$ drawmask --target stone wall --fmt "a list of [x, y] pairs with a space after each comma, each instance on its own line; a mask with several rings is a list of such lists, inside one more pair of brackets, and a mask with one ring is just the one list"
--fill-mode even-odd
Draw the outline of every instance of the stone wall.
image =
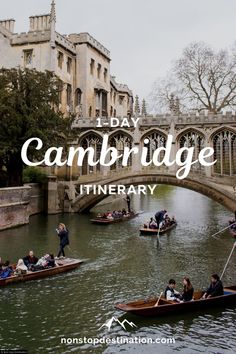
[[4, 188], [0, 188], [0, 230], [2, 230], [22, 225], [29, 223], [29, 216], [35, 214], [42, 212], [44, 209], [44, 193], [42, 188], [37, 184], [31, 184], [20, 187]]

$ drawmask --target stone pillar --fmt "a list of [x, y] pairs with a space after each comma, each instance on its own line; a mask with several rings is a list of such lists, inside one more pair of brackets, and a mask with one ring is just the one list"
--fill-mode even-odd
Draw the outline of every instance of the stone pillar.
[[133, 140], [133, 146], [131, 146], [139, 149], [139, 151], [137, 154], [133, 154], [132, 163], [132, 171], [133, 173], [137, 173], [141, 171], [142, 170], [142, 166], [140, 160], [141, 153], [142, 149], [141, 135], [140, 130], [139, 123], [138, 123], [134, 131]]
[[55, 176], [48, 176], [48, 180], [47, 199], [47, 213], [50, 214], [54, 214], [61, 213], [62, 211], [59, 204], [58, 187], [57, 177]]
[[[171, 151], [170, 158], [171, 161], [175, 160], [178, 147], [177, 146], [176, 138], [175, 123], [173, 119], [172, 118], [170, 125], [170, 129], [168, 134], [173, 136], [172, 147]], [[178, 167], [176, 164], [176, 163], [169, 167], [170, 174], [171, 173], [176, 173]]]

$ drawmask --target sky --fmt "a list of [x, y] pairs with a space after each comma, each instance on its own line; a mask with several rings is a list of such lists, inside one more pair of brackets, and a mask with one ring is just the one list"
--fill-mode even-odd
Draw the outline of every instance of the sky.
[[[174, 60], [180, 57], [184, 47], [194, 41], [204, 41], [216, 48], [230, 47], [236, 40], [236, 23], [235, 19], [236, 9], [236, 0], [230, 0], [94, 0], [56, 0], [57, 26], [57, 31], [62, 34], [88, 32], [111, 51], [111, 72], [118, 82], [125, 83], [131, 88], [134, 94], [138, 94], [140, 99], [147, 98], [151, 91], [153, 82], [166, 74]], [[51, 0], [0, 0], [0, 19], [14, 18], [16, 22], [15, 32], [26, 32], [29, 28], [28, 16], [50, 12], [50, 6]]]

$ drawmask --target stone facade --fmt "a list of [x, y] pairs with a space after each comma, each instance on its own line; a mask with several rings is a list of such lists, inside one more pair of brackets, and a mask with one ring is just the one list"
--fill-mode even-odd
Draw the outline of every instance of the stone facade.
[[64, 83], [62, 91], [60, 95], [61, 106], [61, 110], [65, 113], [71, 112], [76, 113], [77, 117], [101, 117], [113, 115], [122, 117], [126, 117], [132, 114], [133, 97], [131, 92], [127, 86], [116, 83], [114, 79], [110, 74], [110, 52], [100, 43], [88, 33], [84, 33], [65, 35], [59, 34], [56, 30], [56, 17], [55, 2], [53, 0], [51, 6], [51, 13], [45, 15], [31, 16], [29, 20], [29, 31], [26, 33], [14, 33], [14, 28], [15, 20], [12, 19], [0, 21], [0, 67], [13, 68], [19, 66], [23, 68], [34, 68], [39, 71], [49, 70], [55, 72]]
[[29, 216], [39, 213], [44, 211], [44, 192], [42, 188], [37, 184], [30, 184], [22, 187], [2, 188], [0, 190], [0, 231], [5, 229], [22, 225], [29, 223]]

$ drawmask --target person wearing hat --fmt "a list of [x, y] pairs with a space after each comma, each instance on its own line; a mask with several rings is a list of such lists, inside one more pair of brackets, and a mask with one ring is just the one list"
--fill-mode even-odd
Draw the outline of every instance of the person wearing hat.
[[60, 223], [58, 227], [58, 229], [56, 229], [57, 234], [60, 239], [60, 246], [59, 251], [57, 257], [59, 258], [61, 255], [61, 253], [64, 258], [65, 256], [64, 248], [68, 245], [69, 245], [69, 232], [65, 225], [66, 224]]

